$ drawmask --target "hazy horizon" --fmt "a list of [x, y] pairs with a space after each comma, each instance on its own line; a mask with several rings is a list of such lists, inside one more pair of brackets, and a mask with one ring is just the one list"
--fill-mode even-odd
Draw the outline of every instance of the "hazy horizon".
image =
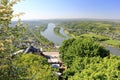
[[[119, 7], [120, 9], [120, 0], [24, 0], [26, 1], [22, 1], [14, 6], [14, 13], [23, 12], [27, 13], [26, 14], [22, 16], [21, 17], [22, 20], [36, 20], [43, 19], [41, 20], [46, 19], [44, 20], [49, 19], [78, 19], [82, 18], [89, 19], [120, 19], [120, 15], [119, 17], [120, 12]], [[15, 18], [12, 20], [16, 20]]]
[[[37, 21], [42, 20], [40, 21], [53, 20], [91, 20], [96, 21], [94, 20], [103, 21], [120, 21], [120, 19], [109, 19], [105, 18], [107, 19], [104, 19], [100, 18], [102, 19], [98, 18], [53, 18], [49, 19], [20, 19], [23, 21]], [[14, 19], [11, 21], [18, 21], [18, 19]]]

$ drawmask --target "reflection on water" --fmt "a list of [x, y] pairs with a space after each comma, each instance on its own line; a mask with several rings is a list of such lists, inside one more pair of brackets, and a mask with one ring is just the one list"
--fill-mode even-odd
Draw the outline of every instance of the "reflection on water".
[[60, 33], [66, 36], [66, 38], [62, 37], [59, 36], [54, 33], [55, 24], [51, 23], [49, 23], [48, 26], [48, 28], [43, 32], [40, 33], [49, 40], [53, 42], [58, 45], [61, 45], [63, 41], [67, 39], [68, 37], [64, 32], [62, 28], [61, 27]]

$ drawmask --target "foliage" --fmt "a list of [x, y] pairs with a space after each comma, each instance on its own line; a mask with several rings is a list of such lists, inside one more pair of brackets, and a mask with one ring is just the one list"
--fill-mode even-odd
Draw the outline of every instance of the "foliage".
[[90, 34], [82, 34], [81, 37], [86, 38], [86, 37], [89, 38], [93, 38], [94, 40], [99, 42], [105, 44], [111, 45], [119, 48], [120, 41], [119, 40], [115, 40], [102, 35], [97, 34], [93, 33], [88, 33]]
[[13, 60], [11, 56], [13, 53], [19, 49], [18, 45], [20, 44], [22, 39], [21, 39], [24, 34], [24, 31], [25, 29], [21, 24], [18, 28], [18, 25], [17, 25], [13, 27], [9, 27], [10, 22], [11, 24], [11, 19], [12, 19], [14, 15], [13, 14], [13, 9], [12, 9], [15, 4], [21, 0], [1, 0], [0, 3], [0, 80], [11, 80], [19, 78], [19, 76], [15, 74], [20, 70], [18, 69], [17, 69], [11, 64], [13, 64]]
[[29, 28], [29, 32], [27, 33], [29, 33], [29, 37], [36, 42], [38, 42], [40, 46], [41, 46], [47, 49], [48, 48], [52, 49], [54, 47], [54, 43], [50, 41], [40, 34], [41, 30], [41, 27], [37, 27], [35, 28]]
[[94, 38], [95, 39], [101, 43], [111, 45], [117, 47], [118, 47], [120, 46], [115, 44], [117, 43], [111, 43], [113, 44], [108, 43], [111, 41], [109, 41], [110, 39], [115, 41], [119, 42], [120, 38], [120, 33], [119, 35], [120, 31], [120, 23], [118, 22], [104, 21], [100, 21], [92, 20], [94, 21], [90, 20], [73, 20], [71, 21], [65, 21], [60, 24], [59, 25], [63, 27], [66, 32], [73, 37], [77, 36], [90, 37]]
[[91, 39], [86, 38], [86, 39], [81, 38], [78, 38], [74, 39], [70, 39], [64, 42], [62, 46], [60, 48], [60, 56], [61, 58], [65, 63], [68, 67], [73, 63], [76, 58], [76, 56], [81, 57], [97, 57], [98, 56], [103, 58], [104, 57], [109, 56], [109, 51], [107, 50], [103, 47], [96, 43]]
[[120, 41], [111, 39], [104, 42], [105, 43], [106, 43], [110, 45], [114, 45], [119, 47], [120, 43]]
[[82, 34], [81, 37], [88, 37], [92, 38], [96, 41], [106, 41], [110, 39], [108, 37], [97, 34], [93, 33], [88, 33], [90, 34]]
[[[31, 32], [30, 31], [27, 24], [26, 27], [21, 23], [20, 19], [18, 20], [17, 25], [13, 26], [10, 27], [11, 20], [14, 16], [19, 18], [23, 13], [20, 13], [16, 15], [13, 15], [13, 11], [12, 9], [14, 5], [15, 4], [21, 0], [1, 0], [0, 3], [0, 80], [24, 80], [29, 79], [42, 80], [40, 79], [47, 80], [49, 78], [51, 80], [58, 80], [56, 79], [58, 78], [51, 73], [55, 70], [51, 68], [49, 64], [48, 66], [46, 59], [45, 59], [42, 57], [36, 56], [31, 54], [29, 55], [25, 55], [17, 57], [12, 57], [12, 54], [18, 50], [20, 50], [22, 48], [27, 48], [22, 46], [23, 44], [26, 45], [27, 45], [28, 42], [30, 42], [29, 39], [33, 39], [33, 36], [35, 39], [36, 34], [38, 38], [33, 40], [40, 40], [39, 44], [40, 43], [44, 44], [48, 46], [49, 45], [55, 45], [51, 42], [50, 42], [42, 36], [40, 34], [40, 29], [35, 30], [37, 28], [32, 29], [34, 30], [37, 32]], [[42, 30], [46, 29], [42, 27]], [[38, 36], [39, 35], [41, 36]]]
[[43, 32], [44, 31], [47, 29], [47, 25], [45, 24], [38, 26], [39, 30]]
[[0, 76], [1, 74], [0, 79], [3, 80], [5, 79], [3, 78], [10, 79], [14, 79], [18, 78], [18, 75], [14, 75], [20, 70], [15, 68], [14, 68], [13, 64], [12, 66], [13, 60], [11, 56], [14, 52], [20, 49], [20, 45], [22, 40], [22, 36], [25, 34], [24, 31], [25, 29], [26, 31], [25, 27], [20, 26], [22, 27], [15, 26], [17, 27], [11, 27], [6, 30], [9, 32], [4, 32], [2, 31], [1, 35], [0, 33]]
[[115, 33], [114, 32], [119, 30], [120, 28], [119, 29], [120, 24], [115, 22], [103, 21], [87, 21], [81, 20], [83, 21], [76, 20], [78, 21], [72, 21], [61, 23], [62, 26], [71, 33], [78, 36], [81, 34], [91, 32], [99, 34], [103, 34], [104, 32], [108, 33], [106, 32], [110, 33], [109, 32]]
[[60, 53], [60, 58], [61, 58], [63, 62], [67, 59], [65, 57], [68, 55], [66, 54], [68, 49], [72, 44], [75, 40], [74, 38], [70, 38], [70, 39], [64, 41], [62, 45], [59, 49]]
[[48, 80], [46, 79], [53, 80], [57, 80], [57, 75], [56, 77], [53, 73], [53, 71], [55, 71], [47, 62], [46, 58], [36, 55], [32, 54], [26, 54], [22, 55], [18, 57], [14, 60], [14, 66], [17, 68], [25, 68], [24, 74], [27, 74], [25, 75], [20, 74], [22, 73], [17, 74], [20, 76], [20, 79], [27, 79], [42, 80], [40, 79], [44, 80]]
[[54, 29], [54, 33], [57, 34], [57, 35], [63, 37], [67, 37], [65, 36], [64, 35], [60, 33], [61, 28], [59, 27], [55, 27]]
[[109, 51], [108, 51], [103, 47], [101, 46], [97, 43], [92, 40], [94, 39], [84, 38], [86, 39], [82, 38], [71, 38], [73, 39], [69, 39], [63, 42], [62, 46], [60, 48], [60, 56], [62, 60], [66, 65], [68, 68], [64, 71], [63, 76], [63, 78], [68, 78], [68, 80], [114, 80], [114, 79], [116, 80], [120, 78], [119, 76], [120, 68], [120, 56], [118, 56], [110, 55]]
[[8, 28], [12, 18], [13, 18], [14, 14], [13, 16], [13, 11], [12, 7], [18, 2], [20, 2], [20, 0], [1, 0], [0, 3], [0, 24], [2, 27], [3, 28], [7, 30], [7, 28]]
[[[98, 62], [96, 63], [91, 62], [90, 64], [86, 64], [86, 66], [85, 67], [81, 72], [77, 71], [78, 70], [80, 69], [74, 70], [78, 72], [74, 73], [76, 74], [73, 76], [71, 76], [69, 80], [76, 80], [80, 79], [85, 80], [85, 79], [89, 80], [90, 79], [95, 80], [99, 79], [100, 80], [116, 80], [120, 78], [119, 73], [120, 71], [119, 66], [120, 68], [120, 63], [119, 59], [120, 61], [120, 56], [112, 56], [109, 58], [104, 58], [104, 59], [99, 61], [99, 64]], [[95, 59], [94, 57], [94, 62], [97, 62], [95, 60], [98, 58]], [[82, 62], [81, 64], [85, 64], [85, 63]], [[75, 64], [74, 66], [76, 66]]]

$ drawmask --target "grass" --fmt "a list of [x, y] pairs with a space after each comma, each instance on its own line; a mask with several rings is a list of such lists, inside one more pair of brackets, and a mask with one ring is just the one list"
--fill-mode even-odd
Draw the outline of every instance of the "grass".
[[104, 41], [104, 43], [115, 46], [120, 46], [120, 41], [116, 40], [115, 40], [109, 39], [111, 40]]
[[108, 38], [108, 37], [97, 34], [93, 33], [88, 33], [90, 34], [83, 34], [79, 36], [89, 37], [94, 38], [92, 37], [100, 38], [98, 39]]
[[97, 38], [100, 42], [105, 44], [114, 46], [115, 47], [119, 47], [120, 45], [120, 41], [119, 40], [115, 40], [108, 38], [108, 37], [97, 34], [93, 33], [89, 33], [91, 34], [83, 34], [80, 36], [87, 37], [93, 38], [93, 37]]
[[62, 28], [58, 27], [55, 27], [54, 29], [54, 33], [58, 35], [58, 36], [65, 37], [67, 36], [64, 36], [64, 35], [60, 33], [60, 29]]

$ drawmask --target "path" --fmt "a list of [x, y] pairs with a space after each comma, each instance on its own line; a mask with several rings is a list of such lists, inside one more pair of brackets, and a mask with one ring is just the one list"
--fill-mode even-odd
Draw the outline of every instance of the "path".
[[51, 58], [48, 59], [48, 63], [54, 64], [58, 64], [62, 62], [61, 61], [59, 57], [59, 52], [43, 52], [43, 54]]

